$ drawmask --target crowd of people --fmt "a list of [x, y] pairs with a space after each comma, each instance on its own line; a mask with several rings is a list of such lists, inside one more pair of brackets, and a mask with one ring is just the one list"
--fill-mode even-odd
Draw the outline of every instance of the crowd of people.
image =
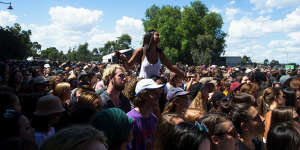
[[159, 42], [159, 36], [157, 32], [151, 31], [145, 35], [143, 47], [136, 50], [131, 58], [127, 60], [124, 55], [117, 54], [121, 64], [110, 64], [79, 62], [67, 62], [63, 63], [51, 62], [4, 61], [0, 63], [0, 149], [7, 150], [102, 150], [225, 150], [300, 150], [300, 68], [284, 70], [261, 67], [252, 68], [221, 66], [190, 66], [172, 65], [157, 46]]

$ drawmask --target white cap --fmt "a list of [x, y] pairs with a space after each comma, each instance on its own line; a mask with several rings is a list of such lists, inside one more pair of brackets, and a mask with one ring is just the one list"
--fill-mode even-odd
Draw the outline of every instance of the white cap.
[[248, 74], [249, 73], [253, 71], [252, 69], [248, 69], [244, 72]]
[[163, 84], [157, 84], [154, 80], [150, 79], [143, 79], [139, 81], [136, 86], [135, 91], [136, 95], [137, 95], [144, 90], [152, 89], [156, 89], [160, 88], [164, 86]]
[[84, 70], [89, 68], [88, 65], [85, 65], [83, 68]]
[[49, 64], [45, 64], [44, 67], [45, 68], [50, 68], [50, 65]]
[[212, 65], [211, 67], [212, 69], [216, 69], [217, 67], [217, 65]]

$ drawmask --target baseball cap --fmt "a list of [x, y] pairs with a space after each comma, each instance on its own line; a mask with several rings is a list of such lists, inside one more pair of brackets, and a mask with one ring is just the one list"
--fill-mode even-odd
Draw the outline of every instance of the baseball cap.
[[247, 74], [253, 71], [253, 70], [249, 68], [250, 69], [248, 69], [244, 72]]
[[162, 87], [165, 85], [161, 84], [157, 84], [154, 80], [150, 79], [143, 79], [139, 81], [136, 86], [135, 91], [136, 95], [137, 95], [141, 92], [145, 90], [157, 89]]
[[237, 82], [232, 83], [230, 87], [230, 91], [234, 91], [238, 88], [239, 88], [241, 84], [240, 83], [236, 81]]
[[190, 93], [186, 91], [185, 91], [181, 88], [172, 88], [168, 91], [167, 95], [167, 99], [169, 102], [174, 98], [178, 96], [186, 95]]
[[50, 68], [50, 65], [49, 64], [45, 64], [44, 67], [45, 68]]

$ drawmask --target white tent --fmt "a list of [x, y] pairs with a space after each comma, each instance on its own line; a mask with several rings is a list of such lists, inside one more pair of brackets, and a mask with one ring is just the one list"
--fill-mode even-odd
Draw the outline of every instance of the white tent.
[[35, 59], [32, 57], [33, 56], [29, 57], [25, 60], [29, 61], [33, 61]]
[[[112, 62], [112, 58], [114, 54], [115, 53], [111, 53], [109, 54], [108, 54], [102, 57], [102, 63], [107, 63]], [[126, 49], [122, 50], [119, 50], [119, 52], [123, 54], [124, 53], [135, 50], [133, 49]]]

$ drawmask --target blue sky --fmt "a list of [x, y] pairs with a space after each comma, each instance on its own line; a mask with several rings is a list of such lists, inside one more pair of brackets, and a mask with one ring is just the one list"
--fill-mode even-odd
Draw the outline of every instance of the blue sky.
[[[159, 6], [166, 5], [179, 6], [181, 7], [189, 5], [191, 1], [185, 0], [0, 0], [3, 2], [12, 2], [13, 10], [8, 10], [6, 5], [0, 4], [0, 26], [12, 25], [17, 22], [22, 25], [23, 29], [30, 29], [32, 33], [31, 39], [38, 42], [42, 45], [42, 49], [53, 46], [65, 52], [69, 49], [77, 46], [85, 42], [89, 42], [89, 49], [101, 47], [107, 40], [114, 40], [122, 34], [127, 33], [133, 38], [133, 48], [141, 47], [141, 41], [144, 31], [141, 19], [145, 17], [145, 10], [155, 4]], [[224, 23], [223, 29], [228, 35], [226, 39], [227, 46], [225, 55], [232, 56], [240, 56], [245, 55], [250, 56], [253, 61], [258, 62], [262, 62], [266, 57], [270, 61], [274, 59], [278, 60], [282, 63], [293, 62], [300, 63], [300, 0], [202, 0], [211, 12], [216, 12], [222, 15]]]

